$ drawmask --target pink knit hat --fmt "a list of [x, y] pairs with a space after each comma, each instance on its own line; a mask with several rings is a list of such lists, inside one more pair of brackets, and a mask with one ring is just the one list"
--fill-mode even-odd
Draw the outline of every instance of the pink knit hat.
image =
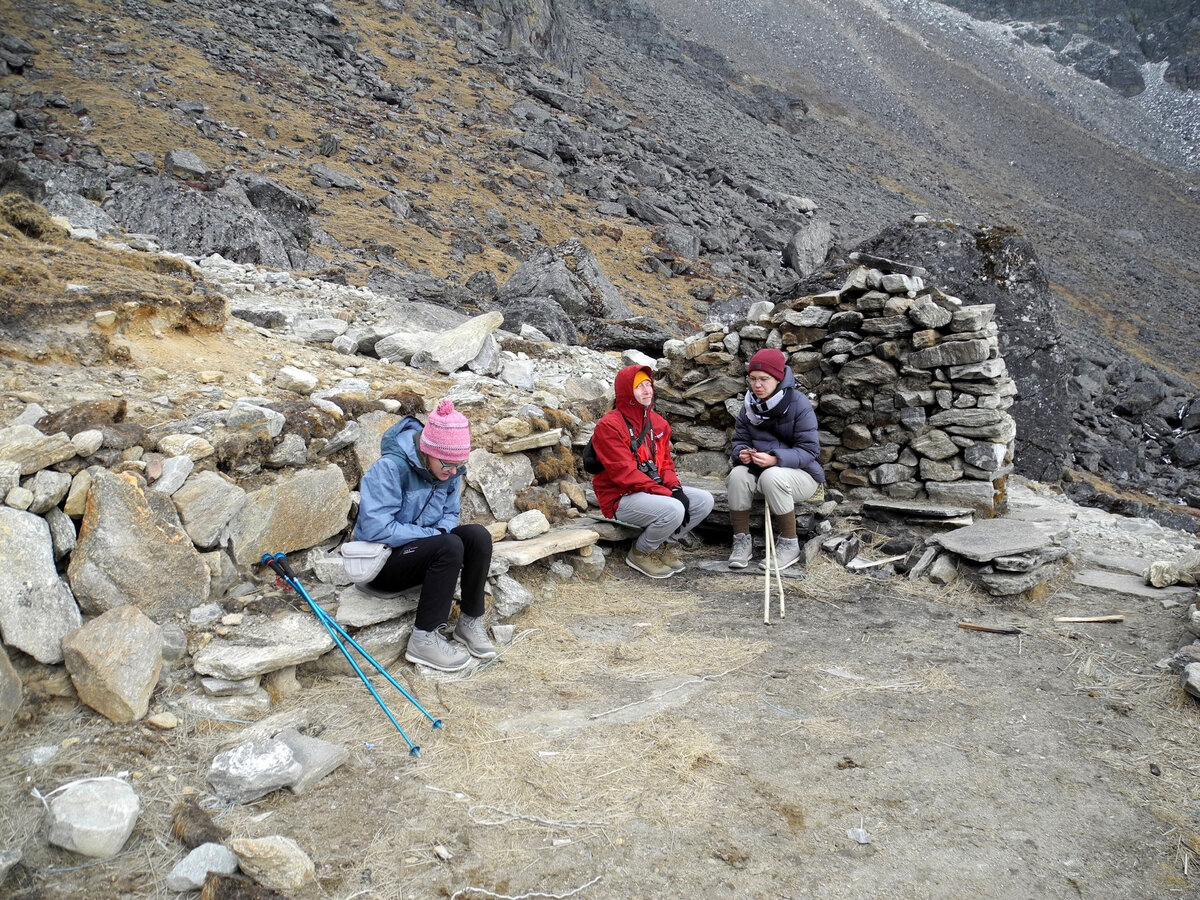
[[430, 415], [427, 423], [421, 433], [418, 447], [422, 452], [442, 461], [454, 463], [466, 461], [470, 453], [470, 435], [468, 419], [455, 409], [452, 400], [442, 400]]

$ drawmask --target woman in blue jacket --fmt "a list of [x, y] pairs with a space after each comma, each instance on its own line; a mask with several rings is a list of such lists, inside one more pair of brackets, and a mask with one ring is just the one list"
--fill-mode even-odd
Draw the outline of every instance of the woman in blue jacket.
[[[492, 554], [491, 535], [479, 524], [459, 525], [461, 485], [470, 448], [469, 423], [448, 399], [440, 402], [425, 424], [409, 415], [387, 430], [381, 441], [382, 456], [364, 475], [360, 488], [360, 507], [354, 539], [385, 544], [394, 548], [379, 575], [367, 586], [373, 591], [393, 593], [421, 584], [415, 624], [406, 649], [405, 659], [443, 671], [457, 671], [468, 664], [472, 655], [485, 660], [497, 656], [484, 624], [484, 589]], [[460, 615], [450, 642], [441, 634], [452, 608], [454, 588], [461, 575]]]
[[752, 542], [749, 530], [750, 508], [756, 493], [762, 493], [773, 517], [777, 539], [775, 550], [780, 570], [794, 564], [800, 557], [795, 510], [795, 503], [810, 498], [826, 478], [819, 460], [820, 449], [816, 417], [809, 399], [796, 387], [794, 375], [781, 350], [763, 349], [754, 354], [748, 366], [749, 390], [735, 424], [732, 446], [733, 468], [726, 480], [734, 545], [728, 562], [729, 568], [745, 568], [752, 558]]

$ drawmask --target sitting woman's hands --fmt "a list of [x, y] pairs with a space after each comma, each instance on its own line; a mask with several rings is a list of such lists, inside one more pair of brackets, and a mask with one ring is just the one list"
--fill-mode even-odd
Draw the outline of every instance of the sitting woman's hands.
[[749, 458], [743, 461], [757, 466], [764, 469], [778, 464], [778, 459], [774, 454], [764, 451], [751, 450], [742, 452], [748, 454]]

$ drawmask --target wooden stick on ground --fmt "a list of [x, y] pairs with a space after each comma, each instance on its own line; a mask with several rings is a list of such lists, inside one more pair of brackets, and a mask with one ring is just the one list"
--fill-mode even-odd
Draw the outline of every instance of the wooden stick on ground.
[[979, 624], [967, 622], [959, 622], [958, 627], [969, 630], [1001, 634], [1012, 634], [1019, 635], [1023, 634], [1022, 630], [1015, 626], [998, 626]]
[[1117, 623], [1125, 621], [1125, 616], [1118, 614], [1112, 615], [1090, 616], [1071, 617], [1073, 616], [1061, 616], [1053, 618], [1055, 623]]

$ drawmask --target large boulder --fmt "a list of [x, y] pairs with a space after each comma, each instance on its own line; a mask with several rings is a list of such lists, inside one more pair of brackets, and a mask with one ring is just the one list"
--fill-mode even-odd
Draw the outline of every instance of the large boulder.
[[62, 661], [62, 639], [83, 621], [73, 596], [56, 571], [52, 534], [46, 520], [27, 512], [0, 506], [0, 576], [0, 632], [5, 644], [29, 654], [42, 663], [52, 664]]
[[345, 529], [351, 504], [350, 491], [339, 467], [332, 464], [319, 469], [307, 469], [280, 476], [274, 483], [247, 494], [244, 504], [227, 526], [226, 537], [236, 563], [247, 566], [259, 563], [263, 553], [290, 552], [315, 546]]
[[[521, 303], [551, 301], [562, 309], [573, 322], [589, 319], [624, 319], [633, 315], [632, 310], [625, 304], [615, 286], [601, 270], [593, 254], [577, 239], [571, 238], [550, 249], [539, 250], [517, 269], [500, 289], [497, 299], [503, 309]], [[505, 316], [512, 322], [513, 316]]]
[[218, 191], [201, 191], [169, 176], [141, 178], [118, 186], [103, 209], [127, 231], [154, 234], [166, 250], [197, 256], [217, 254], [228, 260], [280, 269], [290, 268], [290, 260], [283, 239], [271, 221], [254, 207], [241, 187], [230, 185]]
[[169, 497], [146, 490], [138, 477], [101, 470], [94, 474], [83, 517], [78, 542], [68, 567], [68, 579], [83, 611], [95, 615], [126, 604], [134, 604], [154, 619], [204, 603], [210, 592], [210, 573], [181, 523]]

